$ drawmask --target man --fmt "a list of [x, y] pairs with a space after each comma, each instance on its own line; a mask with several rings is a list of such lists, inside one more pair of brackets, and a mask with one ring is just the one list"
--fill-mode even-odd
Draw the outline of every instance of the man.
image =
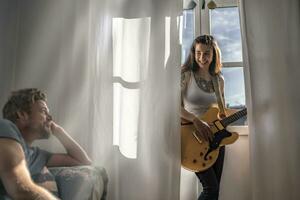
[[[56, 184], [47, 168], [48, 167], [60, 166], [91, 165], [90, 159], [86, 153], [67, 133], [64, 129], [53, 121], [46, 103], [46, 97], [44, 93], [39, 90], [34, 88], [29, 89], [24, 89], [13, 92], [3, 109], [3, 119], [0, 119], [0, 176], [1, 180], [0, 185], [0, 199], [4, 199], [8, 196], [13, 199], [57, 199], [51, 192], [55, 194], [57, 190]], [[67, 153], [65, 154], [52, 154], [37, 147], [32, 147], [33, 140], [42, 139], [48, 139], [51, 135], [55, 136], [63, 145]]]

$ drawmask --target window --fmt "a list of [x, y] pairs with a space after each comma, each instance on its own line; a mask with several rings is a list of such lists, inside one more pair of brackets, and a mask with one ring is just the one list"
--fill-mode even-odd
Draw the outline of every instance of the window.
[[181, 27], [181, 46], [181, 63], [182, 65], [185, 61], [189, 53], [190, 49], [190, 48], [195, 37], [194, 30], [195, 18], [194, 13], [194, 9], [190, 9], [188, 10], [184, 10], [183, 13], [181, 21], [180, 19], [181, 25], [180, 23]]
[[113, 144], [118, 146], [121, 153], [128, 158], [135, 159], [137, 158], [138, 134], [140, 107], [140, 84], [145, 78], [148, 70], [148, 66], [150, 43], [151, 22], [151, 18], [147, 17], [148, 18], [123, 19], [125, 18], [113, 18], [113, 88]]
[[[222, 58], [223, 68], [222, 72], [224, 76], [225, 80], [225, 99], [227, 107], [239, 109], [245, 107], [245, 98], [244, 75], [243, 68], [242, 47], [241, 34], [239, 16], [239, 11], [237, 6], [237, 2], [231, 1], [233, 2], [225, 3], [221, 1], [217, 8], [209, 11], [209, 15], [208, 22], [210, 30], [209, 31], [217, 40], [219, 44], [222, 54]], [[246, 116], [232, 124], [235, 125], [246, 125]]]
[[243, 67], [242, 56], [241, 33], [240, 28], [238, 8], [236, 7], [224, 7], [222, 8], [217, 8], [210, 11], [210, 32], [217, 40], [221, 49], [222, 55], [222, 62], [224, 66], [223, 70], [223, 74], [225, 78], [226, 82], [225, 89], [225, 97], [228, 108], [239, 108], [245, 106], [245, 95], [244, 86]]
[[211, 34], [215, 36], [219, 43], [222, 53], [222, 63], [235, 62], [242, 62], [242, 54], [241, 35], [239, 17], [239, 12], [237, 7], [226, 7], [224, 8], [217, 8], [210, 11], [210, 30]]
[[[192, 0], [198, 4], [193, 10], [184, 10], [182, 22], [182, 64], [185, 60], [193, 40], [196, 36], [204, 34], [212, 34], [217, 40], [221, 50], [223, 67], [222, 72], [225, 78], [225, 99], [227, 107], [235, 109], [240, 109], [245, 107], [245, 93], [243, 64], [241, 34], [239, 17], [238, 0], [221, 0], [215, 1], [218, 7], [210, 11], [206, 6], [202, 9], [202, 1], [198, 0]], [[246, 116], [231, 125], [247, 125]]]

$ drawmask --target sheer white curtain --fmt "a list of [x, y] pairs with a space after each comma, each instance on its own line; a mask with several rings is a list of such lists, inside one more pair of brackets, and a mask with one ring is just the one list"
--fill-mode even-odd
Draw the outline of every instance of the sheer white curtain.
[[[179, 199], [180, 149], [178, 113], [179, 97], [179, 71], [180, 53], [179, 48], [177, 18], [180, 13], [181, 3], [174, 1], [93, 1], [91, 24], [95, 24], [96, 28], [92, 36], [99, 42], [91, 44], [96, 59], [90, 59], [96, 63], [90, 63], [93, 68], [93, 80], [98, 80], [92, 85], [94, 110], [93, 123], [93, 140], [93, 152], [99, 164], [105, 164], [109, 172], [110, 182], [109, 194], [112, 199]], [[113, 143], [120, 146], [112, 146]]]
[[299, 104], [300, 100], [299, 86], [300, 82], [299, 76], [300, 72], [299, 64], [300, 46], [300, 4], [299, 0], [290, 0], [286, 1], [276, 0], [271, 1], [267, 0], [242, 0], [241, 9], [241, 15], [243, 26], [244, 50], [244, 58], [246, 65], [247, 104], [249, 109], [249, 119], [250, 141], [252, 184], [252, 199], [259, 200], [272, 199], [276, 200], [283, 199], [300, 199], [299, 187], [300, 149], [300, 136], [299, 132], [300, 128], [299, 118], [300, 108]]
[[[9, 52], [1, 51], [1, 56], [8, 59], [1, 61], [1, 78], [6, 84], [1, 87], [3, 94], [8, 94], [10, 90], [27, 87], [37, 87], [46, 91], [51, 112], [55, 120], [60, 124], [86, 149], [96, 165], [105, 166], [109, 177], [108, 199], [173, 199], [179, 199], [180, 158], [179, 109], [179, 98], [180, 54], [178, 20], [182, 4], [180, 1], [166, 0], [92, 0], [88, 1], [74, 0], [55, 1], [51, 0], [8, 0], [1, 2], [3, 20], [0, 21], [1, 30], [6, 30], [7, 34], [0, 35], [1, 41], [12, 41], [4, 47], [12, 47]], [[53, 151], [60, 151], [61, 147], [53, 138], [50, 143], [46, 140], [39, 144]], [[1, 106], [7, 99], [1, 96]]]

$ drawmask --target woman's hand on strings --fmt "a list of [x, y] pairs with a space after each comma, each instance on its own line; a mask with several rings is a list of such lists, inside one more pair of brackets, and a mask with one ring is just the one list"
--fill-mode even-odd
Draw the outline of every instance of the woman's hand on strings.
[[209, 142], [207, 141], [212, 141], [213, 137], [213, 135], [208, 124], [205, 122], [200, 120], [196, 117], [195, 117], [192, 122], [195, 127], [197, 132], [197, 137], [198, 135], [200, 139]]

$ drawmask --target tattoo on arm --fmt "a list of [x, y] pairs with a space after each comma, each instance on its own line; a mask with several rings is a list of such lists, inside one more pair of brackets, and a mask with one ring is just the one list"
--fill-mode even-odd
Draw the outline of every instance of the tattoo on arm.
[[185, 73], [181, 73], [181, 88], [184, 88], [186, 85], [186, 79], [185, 81], [186, 77]]

